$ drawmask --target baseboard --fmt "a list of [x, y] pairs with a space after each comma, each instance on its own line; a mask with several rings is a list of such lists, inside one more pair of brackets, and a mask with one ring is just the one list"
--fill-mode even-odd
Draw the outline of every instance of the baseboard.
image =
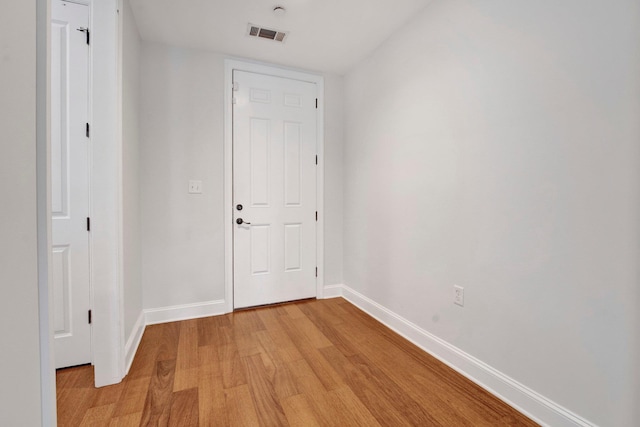
[[188, 304], [165, 307], [148, 309], [144, 310], [146, 325], [170, 322], [219, 315], [226, 313], [226, 304], [224, 300], [215, 300], [200, 303]]
[[334, 298], [338, 297], [342, 297], [343, 295], [342, 288], [343, 290], [344, 285], [340, 284], [333, 284], [335, 285], [330, 285], [324, 286], [324, 294], [323, 298], [326, 299]]
[[146, 326], [145, 321], [145, 316], [144, 311], [141, 311], [130, 335], [125, 345], [125, 368], [124, 375], [126, 376], [128, 373], [140, 343]]
[[542, 425], [558, 427], [595, 427], [595, 425], [488, 365], [416, 325], [399, 315], [345, 285], [332, 285], [325, 287], [325, 298], [341, 296], [385, 325], [483, 388]]

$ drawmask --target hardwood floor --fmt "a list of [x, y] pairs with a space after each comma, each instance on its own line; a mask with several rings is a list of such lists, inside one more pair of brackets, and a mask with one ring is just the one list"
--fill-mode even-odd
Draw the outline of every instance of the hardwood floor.
[[136, 426], [141, 425], [184, 426], [405, 426], [536, 426], [532, 421], [382, 325], [343, 299], [314, 300], [242, 311], [227, 315], [151, 326], [147, 327], [129, 374], [121, 384], [97, 389], [93, 388], [93, 368], [88, 366], [60, 370], [57, 374], [58, 426]]

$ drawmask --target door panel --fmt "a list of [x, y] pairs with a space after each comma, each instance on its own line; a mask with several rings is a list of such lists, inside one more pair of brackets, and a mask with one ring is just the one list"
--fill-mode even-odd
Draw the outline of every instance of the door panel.
[[302, 269], [301, 260], [302, 262], [302, 224], [284, 224], [284, 246], [285, 258], [284, 256], [285, 271], [298, 271]]
[[54, 313], [54, 334], [58, 337], [70, 334], [71, 330], [70, 326], [71, 322], [69, 308], [71, 304], [71, 293], [69, 276], [70, 270], [69, 246], [54, 246], [53, 251], [52, 258]]
[[250, 229], [250, 240], [251, 268], [251, 272], [253, 275], [266, 274], [270, 274], [270, 229], [270, 225], [262, 225], [254, 224]]
[[300, 206], [301, 202], [301, 156], [302, 152], [301, 141], [301, 123], [284, 123], [284, 152], [285, 156], [284, 163], [284, 196], [286, 206]]
[[[243, 218], [243, 224], [234, 223], [234, 307], [238, 308], [312, 297], [316, 295], [315, 269], [316, 265], [316, 166], [315, 161], [317, 140], [316, 117], [316, 84], [241, 71], [233, 71], [235, 83], [233, 117], [233, 177], [234, 219]], [[243, 205], [243, 210], [234, 209], [237, 204]]]
[[88, 27], [89, 15], [87, 6], [58, 0], [54, 0], [52, 4], [51, 45], [51, 171], [53, 252], [52, 256], [54, 315], [54, 332], [56, 368], [91, 363], [91, 333], [88, 321], [88, 311], [90, 307], [89, 264], [89, 239], [86, 223], [89, 212], [89, 195], [88, 140], [85, 127], [88, 120], [88, 47], [86, 43], [86, 34], [77, 29]]
[[269, 161], [270, 155], [269, 132], [269, 120], [255, 118], [251, 118], [250, 149], [251, 163], [250, 163], [251, 185], [251, 196], [252, 206], [256, 207], [260, 206], [265, 207], [269, 207]]

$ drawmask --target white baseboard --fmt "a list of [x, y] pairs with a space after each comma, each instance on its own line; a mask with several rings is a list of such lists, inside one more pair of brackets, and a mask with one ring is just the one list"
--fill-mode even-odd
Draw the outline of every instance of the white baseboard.
[[457, 348], [372, 300], [345, 285], [332, 285], [325, 287], [325, 298], [341, 296], [385, 325], [433, 356], [540, 424], [548, 426], [561, 427], [595, 427], [595, 425], [513, 379], [483, 362]]
[[333, 284], [335, 285], [330, 285], [324, 286], [324, 294], [323, 298], [326, 299], [334, 298], [338, 297], [342, 297], [343, 295], [342, 288], [343, 290], [344, 285], [340, 284]]
[[215, 300], [200, 303], [188, 304], [165, 307], [149, 309], [144, 310], [146, 325], [170, 322], [219, 315], [226, 313], [226, 304], [224, 300]]
[[141, 311], [130, 335], [125, 345], [125, 368], [124, 375], [126, 376], [128, 373], [140, 343], [146, 326], [145, 321], [145, 316], [144, 311]]

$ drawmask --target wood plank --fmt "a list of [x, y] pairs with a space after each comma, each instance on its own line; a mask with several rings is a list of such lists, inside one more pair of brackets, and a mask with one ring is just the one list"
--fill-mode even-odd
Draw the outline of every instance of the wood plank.
[[173, 387], [174, 392], [198, 387], [198, 369], [200, 364], [198, 340], [198, 319], [185, 321], [180, 322], [180, 332], [177, 350], [174, 382]]
[[[413, 424], [406, 418], [402, 408], [397, 405], [397, 400], [402, 399], [401, 395], [396, 396], [392, 393], [397, 390], [390, 384], [386, 384], [384, 389], [377, 388], [376, 385], [371, 383], [371, 378], [368, 378], [361, 372], [343, 355], [334, 347], [331, 347], [321, 350], [323, 354], [336, 370], [344, 379], [346, 383], [358, 398], [370, 411], [380, 424], [399, 426], [420, 425], [422, 424]], [[438, 423], [432, 424], [423, 423], [422, 425], [439, 425]]]
[[314, 418], [318, 420], [320, 425], [329, 426], [379, 426], [379, 424], [368, 409], [362, 404], [346, 386], [330, 391], [326, 391], [321, 382], [309, 365], [306, 360], [299, 360], [290, 364], [298, 388], [307, 399]]
[[124, 388], [125, 382], [121, 382], [121, 383], [113, 385], [103, 387], [95, 389], [94, 393], [95, 397], [91, 403], [91, 407], [95, 407], [108, 405], [117, 403], [121, 395]]
[[145, 377], [141, 378], [132, 379], [126, 382], [122, 394], [115, 407], [113, 417], [116, 418], [131, 414], [138, 413], [142, 414], [145, 404], [147, 393], [151, 379], [150, 377]]
[[381, 426], [371, 412], [355, 395], [352, 389], [348, 387], [343, 387], [329, 392], [328, 395], [330, 404], [335, 408], [335, 412], [340, 413], [344, 420], [341, 425], [360, 426], [366, 427], [371, 426]]
[[[57, 395], [57, 408], [59, 425], [79, 425], [82, 421], [86, 412], [90, 410], [94, 398], [93, 391], [93, 369], [89, 366], [69, 368], [65, 370], [60, 370], [62, 378], [58, 386], [61, 392]], [[65, 404], [67, 402], [73, 402], [73, 405]]]
[[314, 417], [319, 421], [320, 425], [327, 426], [334, 426], [347, 425], [345, 424], [340, 424], [344, 421], [340, 415], [334, 410], [334, 406], [330, 401], [328, 393], [305, 359], [300, 359], [289, 364], [297, 388], [307, 399]]
[[[343, 381], [326, 360], [319, 352], [317, 348], [312, 344], [311, 340], [302, 330], [297, 328], [296, 324], [299, 320], [289, 319], [286, 315], [279, 318], [283, 328], [295, 344], [298, 350], [315, 373], [318, 379], [322, 382], [323, 386], [326, 390], [332, 390], [340, 387], [344, 385]], [[308, 328], [304, 329], [308, 332]]]
[[264, 309], [258, 311], [261, 320], [266, 327], [266, 331], [260, 331], [256, 332], [256, 336], [259, 337], [266, 332], [275, 345], [277, 346], [280, 356], [284, 362], [289, 362], [303, 358], [297, 347], [282, 326], [279, 319], [280, 317], [275, 310], [270, 310]]
[[240, 427], [244, 426], [249, 427], [253, 427], [259, 425], [256, 409], [248, 385], [244, 384], [236, 387], [225, 390], [225, 404], [230, 425]]
[[302, 312], [300, 308], [300, 304], [287, 304], [283, 306], [287, 316], [292, 319], [306, 319], [306, 315]]
[[219, 376], [212, 376], [204, 371], [199, 378], [198, 386], [199, 410], [199, 424], [202, 426], [225, 426], [229, 425], [228, 416], [225, 401], [225, 392], [222, 383], [222, 378]]
[[344, 323], [340, 317], [326, 310], [325, 306], [310, 304], [306, 304], [300, 308], [309, 318], [329, 341], [344, 354], [348, 357], [359, 353], [357, 346], [352, 340], [347, 339], [344, 335], [339, 333], [339, 329]]
[[287, 425], [286, 417], [276, 394], [273, 382], [265, 369], [260, 355], [254, 355], [248, 357], [242, 358], [247, 373], [248, 383], [251, 394], [256, 410], [261, 425], [271, 426], [276, 425]]
[[150, 383], [149, 389], [147, 394], [143, 411], [142, 420], [142, 425], [166, 425], [169, 418], [170, 405], [172, 398], [176, 364], [176, 360], [161, 360], [156, 363], [156, 368]]
[[286, 361], [290, 360], [286, 353], [283, 354], [273, 341], [268, 331], [259, 331], [254, 334], [261, 345], [261, 350], [260, 354], [267, 373], [273, 384], [277, 397], [281, 400], [299, 393], [296, 386], [291, 372]]
[[139, 413], [134, 413], [116, 417], [111, 419], [110, 424], [109, 422], [109, 427], [136, 427], [140, 426], [142, 414], [141, 412], [137, 412]]
[[218, 345], [223, 344], [221, 340], [223, 337], [220, 332], [219, 328], [224, 327], [230, 327], [231, 323], [229, 319], [230, 315], [225, 315], [221, 316], [214, 316], [198, 319], [198, 346], [205, 346], [217, 343]]
[[247, 383], [245, 372], [245, 368], [238, 354], [237, 348], [235, 344], [226, 344], [228, 345], [223, 345], [218, 348], [218, 353], [221, 369], [224, 388], [233, 388]]
[[315, 416], [311, 407], [307, 399], [304, 395], [294, 395], [282, 400], [282, 406], [290, 426], [295, 427], [318, 427], [321, 425]]
[[[108, 426], [110, 422], [112, 417], [111, 417], [115, 407], [114, 403], [106, 405], [92, 407], [88, 410], [87, 410], [80, 424], [81, 427], [91, 427]], [[64, 425], [60, 423], [59, 425]]]
[[229, 315], [230, 322], [235, 332], [241, 335], [247, 335], [267, 328], [265, 326], [262, 322], [256, 310], [240, 310]]
[[199, 405], [198, 390], [196, 387], [191, 389], [178, 391], [173, 393], [170, 408], [168, 426], [173, 427], [197, 427], [199, 424]]

